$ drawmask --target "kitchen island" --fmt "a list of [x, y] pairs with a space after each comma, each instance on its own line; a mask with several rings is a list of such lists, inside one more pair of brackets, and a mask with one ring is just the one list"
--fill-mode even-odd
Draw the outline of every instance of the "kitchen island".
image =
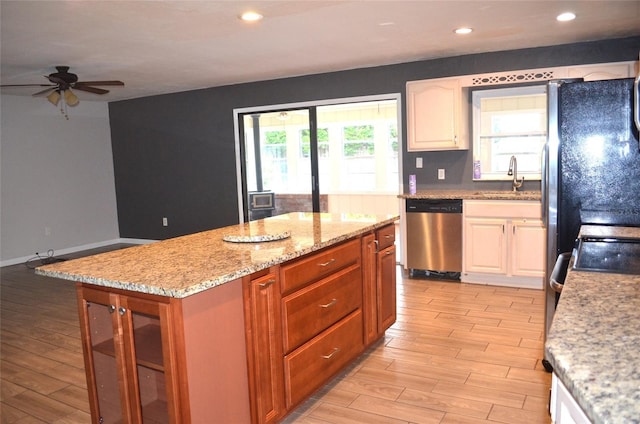
[[41, 267], [36, 270], [38, 274], [76, 281], [82, 338], [92, 417], [95, 421], [114, 422], [238, 422], [277, 422], [382, 336], [395, 319], [395, 217], [340, 214], [292, 213]]
[[[640, 422], [640, 275], [579, 271], [570, 268], [566, 279], [545, 346], [548, 359], [553, 367], [555, 379], [559, 381], [591, 422], [597, 424], [629, 423]], [[640, 238], [640, 228], [592, 227], [582, 227], [580, 235]], [[555, 417], [561, 423], [561, 418]]]

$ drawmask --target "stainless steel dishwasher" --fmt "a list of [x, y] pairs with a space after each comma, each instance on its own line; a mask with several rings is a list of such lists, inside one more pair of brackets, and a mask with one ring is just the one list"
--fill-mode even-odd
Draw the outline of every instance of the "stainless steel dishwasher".
[[406, 199], [407, 237], [407, 267], [413, 277], [417, 270], [426, 271], [427, 276], [433, 274], [447, 278], [459, 278], [462, 267], [462, 199]]

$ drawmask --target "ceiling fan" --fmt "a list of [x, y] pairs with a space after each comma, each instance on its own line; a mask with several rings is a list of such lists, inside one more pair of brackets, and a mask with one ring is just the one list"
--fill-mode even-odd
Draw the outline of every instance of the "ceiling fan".
[[99, 81], [78, 81], [78, 77], [76, 74], [69, 72], [69, 66], [56, 66], [57, 72], [52, 73], [45, 77], [52, 84], [22, 84], [0, 85], [1, 88], [8, 87], [48, 87], [45, 89], [34, 93], [33, 96], [40, 96], [49, 93], [46, 97], [53, 104], [57, 106], [61, 99], [63, 100], [61, 107], [61, 111], [67, 119], [66, 106], [76, 106], [79, 102], [78, 97], [73, 93], [71, 89], [83, 91], [98, 94], [105, 94], [110, 91], [94, 86], [124, 86], [124, 82], [115, 80]]

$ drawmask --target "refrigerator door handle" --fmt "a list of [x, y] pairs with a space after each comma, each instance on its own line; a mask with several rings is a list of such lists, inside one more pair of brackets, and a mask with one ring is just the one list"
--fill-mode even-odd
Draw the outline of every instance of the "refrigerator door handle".
[[636, 77], [634, 81], [634, 110], [633, 112], [636, 129], [640, 132], [640, 96], [639, 92], [640, 78], [640, 72]]
[[548, 153], [549, 147], [547, 142], [543, 147], [542, 151], [541, 168], [542, 175], [541, 190], [541, 206], [542, 210], [541, 213], [543, 225], [546, 229], [548, 218], [548, 186], [549, 182], [547, 173], [548, 161]]

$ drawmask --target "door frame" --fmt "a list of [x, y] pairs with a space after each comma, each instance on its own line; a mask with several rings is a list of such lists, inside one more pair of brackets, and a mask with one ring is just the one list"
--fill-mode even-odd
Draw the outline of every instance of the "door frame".
[[[373, 101], [392, 100], [396, 100], [397, 104], [398, 136], [399, 143], [398, 156], [398, 172], [399, 176], [398, 187], [398, 194], [404, 193], [403, 174], [403, 146], [402, 142], [403, 138], [402, 123], [402, 97], [401, 93], [389, 93], [385, 94], [329, 99], [310, 101], [257, 106], [238, 108], [233, 109], [236, 167], [237, 192], [239, 223], [244, 223], [244, 205], [245, 201], [243, 193], [242, 167], [242, 156], [239, 119], [241, 114], [260, 112], [268, 112], [285, 109], [307, 108], [332, 105]], [[398, 199], [400, 211], [402, 205], [401, 199]]]

